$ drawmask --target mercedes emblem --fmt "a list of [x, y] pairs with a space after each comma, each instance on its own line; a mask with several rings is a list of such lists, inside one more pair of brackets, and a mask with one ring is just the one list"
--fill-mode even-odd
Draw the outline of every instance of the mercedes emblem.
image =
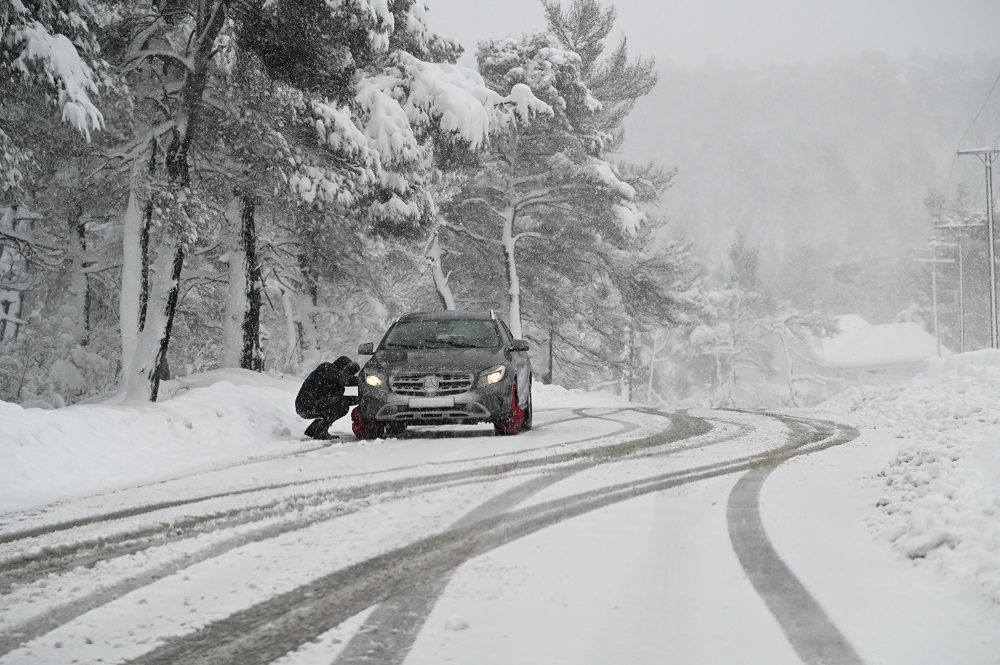
[[440, 382], [437, 376], [431, 375], [426, 377], [423, 381], [423, 385], [425, 392], [429, 394], [433, 394], [437, 393], [440, 387]]

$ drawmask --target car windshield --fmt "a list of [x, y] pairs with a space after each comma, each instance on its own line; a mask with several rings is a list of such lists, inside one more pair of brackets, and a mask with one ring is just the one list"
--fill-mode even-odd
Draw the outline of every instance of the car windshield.
[[495, 324], [489, 320], [454, 319], [452, 320], [433, 320], [400, 322], [389, 331], [382, 345], [383, 348], [494, 348], [500, 345], [500, 339]]

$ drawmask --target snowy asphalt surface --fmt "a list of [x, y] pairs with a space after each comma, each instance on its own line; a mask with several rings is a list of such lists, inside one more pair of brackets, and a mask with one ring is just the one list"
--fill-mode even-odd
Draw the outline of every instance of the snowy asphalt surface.
[[[771, 544], [761, 518], [759, 493], [770, 472], [785, 461], [848, 443], [859, 435], [853, 428], [825, 420], [742, 412], [664, 413], [647, 409], [561, 409], [536, 413], [536, 430], [517, 437], [491, 437], [482, 431], [416, 432], [401, 440], [366, 443], [336, 441], [290, 454], [3, 517], [0, 552], [0, 663], [124, 662], [135, 663], [372, 663], [439, 662], [449, 657], [448, 645], [424, 629], [457, 572], [471, 561], [568, 521], [674, 488], [730, 477], [725, 519], [733, 557], [757, 593], [760, 613], [770, 612], [784, 636], [786, 649], [804, 663], [859, 663], [863, 660]], [[446, 620], [450, 632], [466, 630], [463, 618]]]

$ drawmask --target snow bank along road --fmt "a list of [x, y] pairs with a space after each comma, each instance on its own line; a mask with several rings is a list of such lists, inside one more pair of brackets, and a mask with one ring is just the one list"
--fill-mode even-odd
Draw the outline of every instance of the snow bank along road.
[[[719, 576], [740, 580], [729, 597], [745, 604], [741, 626], [725, 628], [730, 640], [754, 634], [736, 647], [742, 662], [862, 663], [862, 658], [767, 539], [759, 507], [760, 490], [769, 473], [785, 461], [853, 441], [856, 430], [827, 420], [743, 412], [668, 413], [636, 408], [538, 411], [535, 430], [516, 437], [494, 437], [487, 431], [412, 432], [406, 439], [371, 442], [335, 441], [317, 448], [0, 517], [0, 663], [280, 663], [609, 662], [622, 653], [615, 631], [565, 641], [516, 633], [532, 611], [550, 638], [562, 635], [570, 622], [578, 628], [648, 622], [623, 599], [610, 598], [623, 571], [614, 561], [618, 527], [657, 530], [641, 500], [698, 485], [714, 488], [705, 501], [724, 503], [725, 518], [710, 541], [720, 545], [653, 557], [632, 572], [644, 580], [661, 579], [670, 557], [684, 556], [719, 562]], [[504, 590], [533, 586], [534, 568], [551, 565], [555, 557], [561, 570], [554, 583], [573, 590], [513, 608]], [[591, 519], [602, 545], [589, 548], [536, 545], [583, 518]], [[618, 662], [660, 661], [662, 645], [630, 639], [632, 651]], [[681, 534], [671, 542], [661, 533], [651, 549], [696, 545]], [[671, 596], [670, 586], [645, 589], [648, 595]], [[583, 591], [590, 602], [567, 602]]]

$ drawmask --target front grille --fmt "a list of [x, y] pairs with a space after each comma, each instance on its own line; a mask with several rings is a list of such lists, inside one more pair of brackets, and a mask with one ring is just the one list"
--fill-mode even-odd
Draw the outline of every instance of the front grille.
[[411, 408], [400, 406], [386, 405], [379, 410], [376, 415], [376, 420], [383, 422], [432, 424], [437, 423], [468, 422], [483, 422], [491, 419], [490, 411], [482, 403], [475, 402], [456, 406], [452, 408]]
[[[472, 388], [474, 378], [471, 373], [433, 372], [407, 372], [391, 375], [389, 381], [390, 387], [394, 393], [410, 396], [444, 396], [460, 394], [466, 392]], [[438, 389], [432, 393], [425, 388], [424, 383], [428, 376], [435, 376], [438, 381]]]

